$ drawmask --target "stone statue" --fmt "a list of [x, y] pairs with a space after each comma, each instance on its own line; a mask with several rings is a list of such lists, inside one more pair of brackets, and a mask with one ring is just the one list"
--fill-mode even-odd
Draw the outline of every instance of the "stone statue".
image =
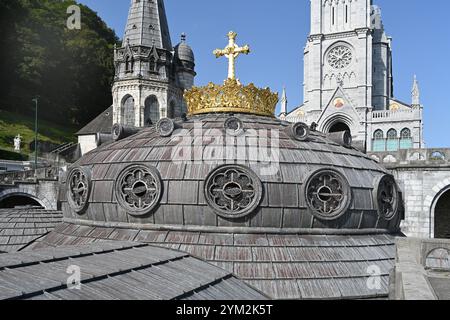
[[14, 139], [14, 148], [15, 152], [20, 152], [21, 150], [21, 144], [22, 138], [20, 134], [18, 134]]

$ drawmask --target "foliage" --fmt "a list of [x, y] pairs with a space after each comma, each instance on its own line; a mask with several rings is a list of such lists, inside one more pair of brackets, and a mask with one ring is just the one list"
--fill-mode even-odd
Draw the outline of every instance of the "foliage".
[[118, 40], [114, 32], [88, 7], [81, 5], [81, 30], [69, 30], [66, 25], [68, 17], [67, 8], [77, 2], [70, 0], [0, 0], [0, 81], [0, 108], [29, 116], [34, 115], [34, 104], [31, 100], [36, 96], [40, 96], [39, 105], [39, 113], [41, 117], [57, 124], [81, 127], [94, 118], [112, 104], [111, 86], [114, 74], [113, 57], [113, 47]]
[[[34, 141], [35, 136], [34, 129], [34, 118], [20, 115], [2, 110], [0, 112], [0, 149], [11, 152], [13, 151], [13, 142], [14, 138], [19, 133], [22, 137], [22, 153], [26, 155], [31, 153], [30, 148], [30, 143]], [[76, 130], [75, 128], [66, 126], [58, 125], [52, 122], [40, 120], [38, 121], [39, 131], [38, 140], [51, 142], [57, 144], [61, 144], [69, 142], [74, 142], [75, 139], [74, 134]], [[0, 156], [0, 159], [7, 159], [1, 156]]]

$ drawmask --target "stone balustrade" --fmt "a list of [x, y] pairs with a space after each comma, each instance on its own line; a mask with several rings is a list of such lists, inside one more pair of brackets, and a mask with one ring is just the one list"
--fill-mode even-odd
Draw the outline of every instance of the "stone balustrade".
[[368, 153], [372, 158], [388, 167], [407, 166], [450, 166], [450, 148], [431, 148], [429, 149], [412, 149], [395, 151], [373, 152]]
[[50, 180], [54, 181], [58, 180], [59, 174], [59, 169], [52, 167], [47, 168], [43, 168], [36, 170], [38, 171], [32, 170], [25, 171], [9, 172], [0, 174], [0, 185], [13, 185], [16, 183], [34, 183], [39, 180]]
[[412, 108], [412, 109], [393, 110], [379, 111], [374, 111], [371, 113], [369, 113], [369, 118], [371, 117], [373, 121], [380, 120], [384, 121], [389, 120], [401, 119], [404, 120], [412, 119], [416, 119], [421, 117], [421, 109], [416, 108]]

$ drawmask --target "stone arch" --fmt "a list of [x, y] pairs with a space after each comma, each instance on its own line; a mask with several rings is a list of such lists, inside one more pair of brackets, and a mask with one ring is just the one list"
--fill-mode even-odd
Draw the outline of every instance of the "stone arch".
[[443, 180], [432, 188], [429, 195], [426, 196], [424, 203], [424, 211], [429, 211], [429, 237], [434, 239], [436, 235], [435, 232], [435, 213], [436, 207], [440, 200], [442, 196], [446, 195], [450, 190], [450, 176]]
[[397, 159], [395, 158], [396, 157], [390, 154], [388, 154], [388, 155], [384, 157], [383, 162], [386, 163], [396, 163], [397, 161]]
[[47, 210], [51, 210], [55, 209], [54, 207], [48, 199], [44, 197], [42, 198], [37, 196], [36, 193], [29, 189], [25, 188], [15, 188], [13, 189], [8, 189], [1, 192], [0, 193], [0, 202], [1, 202], [6, 199], [14, 196], [18, 196], [27, 197], [37, 202], [38, 203]]
[[120, 113], [121, 123], [122, 124], [126, 126], [130, 126], [134, 127], [135, 125], [135, 100], [133, 96], [129, 94], [127, 94], [122, 98], [121, 105]]
[[161, 118], [160, 108], [160, 104], [157, 97], [155, 95], [151, 95], [146, 98], [145, 102], [144, 115], [144, 124], [147, 125], [156, 125], [156, 124]]
[[334, 126], [340, 123], [345, 126], [349, 128], [351, 133], [353, 133], [354, 129], [354, 127], [352, 119], [347, 115], [343, 113], [335, 113], [326, 119], [322, 124], [320, 130], [321, 131], [325, 133], [330, 133], [330, 131], [333, 127]]
[[450, 270], [450, 251], [446, 248], [435, 248], [428, 252], [425, 259], [425, 267], [429, 269], [446, 270]]

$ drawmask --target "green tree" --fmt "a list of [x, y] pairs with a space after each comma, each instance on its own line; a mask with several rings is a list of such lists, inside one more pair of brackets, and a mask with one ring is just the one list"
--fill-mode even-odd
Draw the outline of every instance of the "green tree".
[[111, 87], [114, 74], [113, 59], [113, 45], [119, 41], [114, 32], [88, 7], [81, 5], [81, 30], [69, 30], [66, 25], [68, 17], [67, 8], [77, 2], [70, 0], [0, 0], [1, 30], [6, 36], [0, 37], [3, 50], [0, 69], [2, 83], [8, 83], [3, 89], [0, 107], [25, 114], [33, 114], [34, 107], [30, 100], [37, 95], [41, 96], [40, 103], [41, 117], [60, 124], [83, 126], [112, 104]]

